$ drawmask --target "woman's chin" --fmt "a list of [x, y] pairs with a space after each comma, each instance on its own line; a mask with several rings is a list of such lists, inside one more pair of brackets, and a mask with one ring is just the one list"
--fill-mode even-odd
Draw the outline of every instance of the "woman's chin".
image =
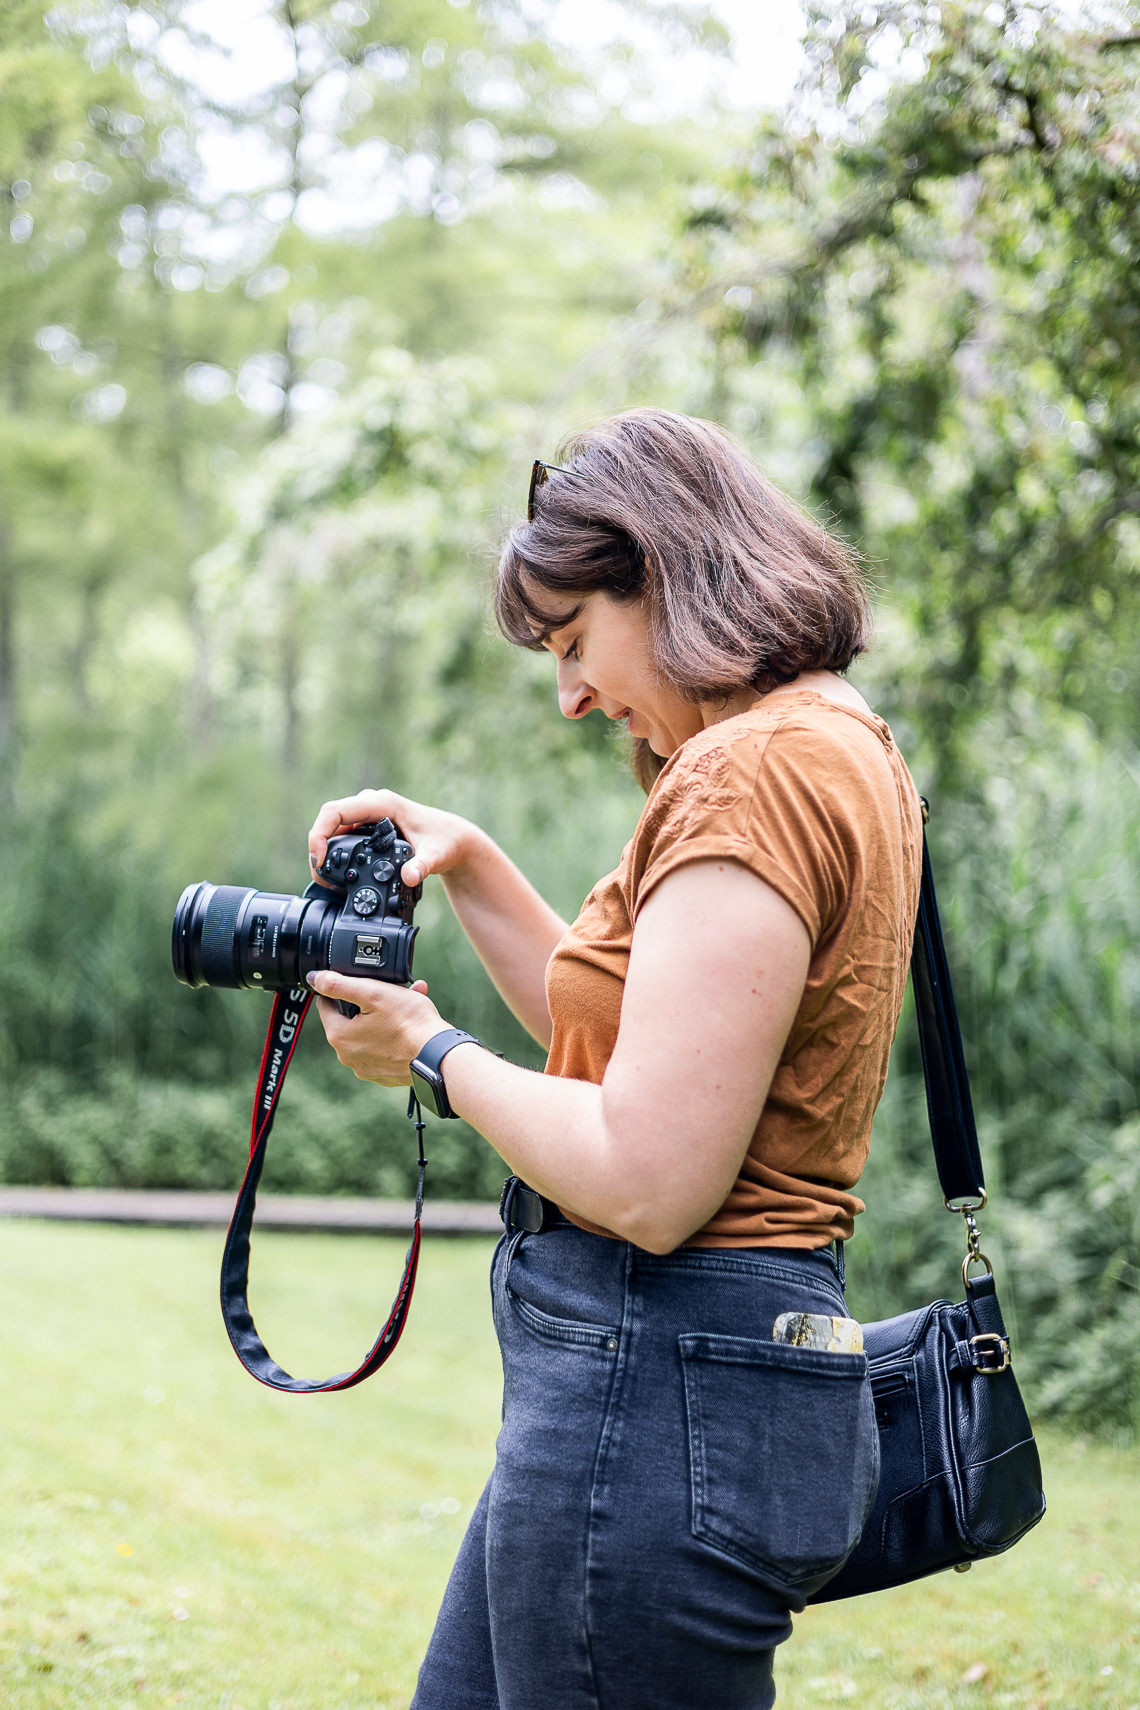
[[644, 740], [657, 758], [664, 760], [669, 758], [674, 750], [674, 746], [660, 729], [651, 724], [634, 711], [629, 711], [621, 720], [631, 738]]

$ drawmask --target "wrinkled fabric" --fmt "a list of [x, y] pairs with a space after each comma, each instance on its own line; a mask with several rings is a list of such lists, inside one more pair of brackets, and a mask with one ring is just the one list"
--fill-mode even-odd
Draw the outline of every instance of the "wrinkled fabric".
[[504, 1410], [495, 1466], [460, 1551], [421, 1672], [412, 1710], [768, 1710], [774, 1702], [773, 1655], [807, 1596], [836, 1571], [858, 1538], [878, 1482], [878, 1440], [864, 1354], [831, 1354], [771, 1341], [772, 1324], [783, 1311], [845, 1314], [843, 1296], [832, 1252], [680, 1250], [662, 1258], [563, 1223], [540, 1234], [503, 1237], [492, 1265], [492, 1295], [504, 1369]]
[[[694, 735], [671, 757], [656, 782], [617, 869], [596, 884], [547, 966], [547, 995], [554, 1029], [546, 1072], [600, 1083], [616, 1042], [625, 975], [638, 913], [658, 884], [683, 865], [706, 858], [739, 862], [776, 890], [798, 914], [811, 937], [812, 951], [805, 991], [737, 1180], [719, 1211], [691, 1239], [690, 1245], [814, 1247], [849, 1238], [863, 1203], [852, 1191], [866, 1164], [873, 1112], [882, 1093], [907, 977], [920, 880], [921, 814], [916, 790], [885, 722], [805, 690], [779, 695]], [[684, 956], [679, 956], [677, 979], [684, 980]], [[695, 942], [684, 955], [701, 954]]]

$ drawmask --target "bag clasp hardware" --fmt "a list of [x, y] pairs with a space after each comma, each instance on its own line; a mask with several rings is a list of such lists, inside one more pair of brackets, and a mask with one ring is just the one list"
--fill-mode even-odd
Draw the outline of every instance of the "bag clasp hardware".
[[1008, 1338], [996, 1332], [983, 1332], [969, 1338], [969, 1345], [974, 1352], [972, 1362], [974, 1369], [983, 1375], [995, 1375], [1006, 1370], [1011, 1364], [1011, 1352]]
[[963, 1286], [968, 1292], [971, 1286], [970, 1269], [974, 1263], [984, 1265], [987, 1275], [993, 1275], [993, 1265], [985, 1253], [980, 1250], [980, 1238], [974, 1212], [981, 1209], [985, 1202], [984, 1193], [979, 1204], [964, 1204], [951, 1206], [947, 1201], [948, 1209], [959, 1211], [965, 1221], [967, 1233], [967, 1253], [962, 1263]]
[[[969, 1338], [970, 1362], [974, 1370], [984, 1375], [995, 1375], [1007, 1369], [1011, 1363], [1010, 1343], [1006, 1336], [996, 1332], [983, 1332]], [[993, 1265], [980, 1247], [980, 1236], [975, 1215], [986, 1204], [984, 1191], [979, 1200], [958, 1202], [947, 1208], [959, 1211], [965, 1221], [967, 1236], [967, 1252], [962, 1264], [963, 1286], [968, 1293], [971, 1286], [970, 1270], [975, 1263], [984, 1266], [986, 1274], [993, 1276]]]

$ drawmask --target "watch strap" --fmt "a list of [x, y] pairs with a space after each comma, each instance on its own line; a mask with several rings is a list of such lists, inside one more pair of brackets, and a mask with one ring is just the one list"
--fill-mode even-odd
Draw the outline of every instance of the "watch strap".
[[464, 1030], [452, 1028], [441, 1031], [431, 1037], [417, 1053], [414, 1061], [435, 1072], [440, 1073], [440, 1065], [445, 1055], [458, 1044], [466, 1042], [481, 1043], [475, 1036]]
[[427, 1041], [410, 1064], [414, 1084], [424, 1088], [437, 1116], [441, 1118], [454, 1118], [457, 1114], [451, 1109], [441, 1068], [442, 1060], [453, 1047], [466, 1042], [482, 1044], [475, 1036], [463, 1030], [453, 1028], [442, 1030]]

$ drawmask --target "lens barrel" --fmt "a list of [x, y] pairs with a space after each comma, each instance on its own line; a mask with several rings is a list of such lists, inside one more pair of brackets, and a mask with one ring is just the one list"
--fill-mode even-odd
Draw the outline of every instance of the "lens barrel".
[[201, 881], [185, 888], [175, 911], [171, 950], [175, 976], [187, 986], [285, 990], [304, 983], [306, 973], [329, 965], [329, 943], [340, 899], [277, 894]]

